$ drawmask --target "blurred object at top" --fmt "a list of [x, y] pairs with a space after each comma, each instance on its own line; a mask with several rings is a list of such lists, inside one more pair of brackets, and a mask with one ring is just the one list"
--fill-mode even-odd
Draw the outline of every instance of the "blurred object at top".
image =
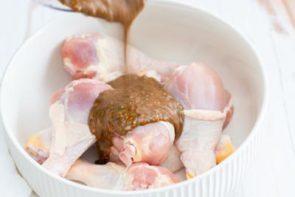
[[271, 20], [272, 25], [274, 30], [278, 33], [281, 33], [288, 34], [292, 32], [295, 33], [295, 1], [293, 0], [280, 0], [282, 1], [274, 0], [257, 0], [260, 4], [266, 11]]
[[35, 2], [46, 7], [57, 10], [61, 11], [70, 12], [74, 12], [71, 9], [65, 6], [57, 0], [32, 0]]

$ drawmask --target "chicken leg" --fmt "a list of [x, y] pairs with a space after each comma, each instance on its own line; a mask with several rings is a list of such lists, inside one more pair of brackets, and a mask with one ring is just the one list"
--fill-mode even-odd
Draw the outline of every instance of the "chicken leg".
[[174, 142], [175, 134], [174, 128], [172, 124], [168, 122], [161, 122], [151, 123], [143, 126], [139, 126], [129, 132], [126, 136], [119, 137], [114, 137], [113, 142], [115, 150], [113, 149], [118, 156], [123, 163], [127, 166], [131, 165], [134, 162], [145, 162], [152, 165], [158, 165], [162, 163], [167, 159], [169, 151]]
[[111, 37], [97, 33], [95, 34], [89, 34], [74, 36], [67, 38], [63, 44], [62, 49], [62, 55], [64, 62], [65, 71], [71, 75], [73, 79], [86, 78], [95, 78], [107, 82], [117, 78], [123, 74], [131, 73], [141, 75], [145, 74], [150, 77], [154, 77], [159, 81], [167, 76], [178, 65], [173, 63], [167, 63], [152, 59], [133, 47], [128, 45], [127, 69], [125, 69], [123, 43]]
[[103, 91], [111, 88], [110, 86], [96, 80], [86, 79], [82, 79], [77, 81], [73, 81], [62, 90], [60, 90], [55, 94], [52, 99], [53, 102], [50, 107], [50, 118], [52, 123], [51, 144], [48, 158], [42, 165], [46, 168], [59, 175], [64, 176], [73, 163], [93, 144], [94, 144], [96, 140], [94, 135], [92, 135], [87, 124], [88, 114], [92, 105], [99, 94]]
[[66, 176], [66, 178], [71, 180], [80, 182], [86, 185], [98, 188], [106, 189], [119, 190], [140, 190], [152, 188], [157, 188], [173, 184], [178, 182], [176, 176], [174, 175], [168, 170], [162, 167], [154, 166], [149, 165], [145, 163], [139, 163], [133, 164], [127, 169], [117, 164], [110, 162], [104, 165], [95, 165], [83, 160], [78, 160], [71, 168]]
[[186, 169], [186, 174], [187, 178], [192, 178], [206, 171], [216, 165], [216, 161], [214, 149], [219, 141], [227, 115], [232, 110], [231, 100], [229, 94], [224, 88], [222, 82], [217, 73], [206, 65], [194, 63], [188, 66], [182, 66], [176, 69], [171, 79], [166, 82], [166, 87], [169, 92], [177, 98], [177, 99], [184, 107], [185, 120], [183, 132], [176, 144], [181, 153], [181, 159]]

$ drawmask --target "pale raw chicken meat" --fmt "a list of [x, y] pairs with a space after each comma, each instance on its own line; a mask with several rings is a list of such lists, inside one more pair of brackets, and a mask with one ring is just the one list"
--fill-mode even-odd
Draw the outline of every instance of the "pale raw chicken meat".
[[50, 117], [52, 124], [52, 131], [51, 135], [52, 139], [48, 159], [43, 164], [44, 167], [57, 174], [64, 176], [71, 166], [89, 147], [95, 143], [96, 139], [94, 135], [92, 135], [87, 124], [89, 112], [95, 100], [100, 93], [111, 88], [110, 86], [100, 81], [89, 79], [82, 79], [80, 80], [73, 81], [62, 90], [57, 91], [52, 98], [52, 103], [50, 107]]
[[84, 35], [86, 36], [81, 35], [80, 37], [73, 37], [66, 40], [63, 45], [61, 53], [62, 53], [62, 57], [64, 58], [65, 69], [74, 79], [85, 78], [93, 78], [96, 74], [95, 69], [91, 67], [99, 63], [98, 57], [96, 51], [95, 41], [98, 37], [95, 35]]
[[94, 34], [89, 34], [74, 36], [67, 38], [63, 44], [62, 49], [62, 57], [64, 61], [66, 71], [71, 75], [73, 79], [86, 78], [95, 78], [107, 82], [116, 78], [124, 74], [131, 73], [141, 75], [145, 75], [156, 78], [159, 81], [166, 77], [178, 65], [173, 63], [168, 63], [152, 59], [144, 54], [140, 51], [131, 46], [128, 47], [127, 70], [125, 66], [124, 50], [122, 42], [114, 38], [96, 33]]
[[215, 148], [220, 138], [228, 112], [232, 109], [230, 96], [223, 86], [221, 79], [215, 71], [206, 65], [193, 63], [192, 65], [178, 67], [175, 71], [171, 79], [166, 82], [166, 87], [169, 92], [177, 98], [177, 99], [184, 107], [185, 120], [182, 134], [176, 143], [177, 147], [181, 153], [181, 159], [186, 169], [186, 174], [187, 178], [192, 178], [208, 170], [216, 165]]
[[[112, 154], [115, 155], [117, 154], [120, 160], [127, 166], [128, 166], [135, 162], [145, 162], [152, 165], [158, 165], [162, 163], [167, 159], [169, 151], [172, 146], [174, 142], [175, 134], [174, 128], [172, 124], [168, 122], [161, 122], [152, 123], [141, 126], [136, 127], [125, 136], [118, 136], [113, 138], [114, 149]], [[115, 161], [118, 159], [114, 159]]]
[[174, 173], [174, 174], [177, 178], [179, 181], [180, 182], [187, 180], [186, 175], [186, 173], [185, 168], [181, 168], [181, 169], [175, 172]]
[[221, 79], [215, 71], [208, 66], [202, 64], [192, 63], [191, 65], [178, 67], [174, 72], [173, 75], [166, 84], [167, 90], [183, 105], [184, 109], [190, 110], [191, 109], [214, 110], [222, 111], [229, 101], [229, 95], [225, 90]]
[[[233, 153], [235, 150], [235, 148], [229, 135], [223, 133], [215, 149], [215, 153], [216, 163], [218, 164], [220, 163]], [[161, 165], [169, 170], [174, 173], [176, 172], [177, 173], [184, 167], [182, 162], [180, 158], [181, 157], [181, 153], [180, 152], [175, 145], [173, 145], [170, 150], [168, 156], [168, 157]]]
[[162, 167], [155, 166], [149, 165], [145, 163], [139, 163], [133, 164], [127, 169], [117, 164], [110, 162], [104, 165], [95, 165], [83, 160], [78, 160], [71, 168], [65, 178], [75, 181], [77, 181], [86, 185], [98, 188], [106, 189], [119, 190], [140, 190], [153, 188], [157, 188], [177, 183], [178, 181], [175, 175], [168, 170]]
[[[225, 134], [222, 134], [215, 151], [216, 163], [218, 164], [225, 160], [226, 158], [232, 154], [235, 150], [234, 146], [229, 135]], [[170, 162], [167, 161], [163, 164], [161, 166], [165, 167], [172, 172], [173, 172], [180, 182], [181, 181], [185, 181], [187, 178], [187, 176], [185, 168], [183, 168], [183, 165], [180, 159], [180, 156], [181, 153], [176, 149], [175, 148], [176, 152], [172, 152], [176, 155], [174, 156], [179, 156], [179, 157], [173, 157], [173, 161], [171, 158]], [[171, 171], [175, 169], [179, 169], [176, 171]]]
[[168, 157], [162, 164], [161, 162], [161, 166], [166, 168], [172, 172], [175, 173], [173, 172], [179, 171], [182, 167], [183, 169], [183, 164], [180, 158], [181, 154], [179, 150], [177, 148], [175, 144], [170, 148], [168, 155]]

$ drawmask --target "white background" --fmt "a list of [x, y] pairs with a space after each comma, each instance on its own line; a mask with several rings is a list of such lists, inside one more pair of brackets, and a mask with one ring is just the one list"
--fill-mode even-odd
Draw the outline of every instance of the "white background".
[[[295, 196], [295, 146], [295, 105], [295, 42], [294, 29], [288, 19], [282, 4], [283, 0], [271, 0], [277, 13], [277, 19], [282, 25], [286, 32], [284, 33], [275, 32], [271, 22], [275, 18], [267, 14], [266, 10], [262, 8], [256, 0], [182, 0], [182, 2], [188, 2], [202, 7], [218, 15], [226, 21], [230, 23], [244, 33], [254, 44], [263, 59], [267, 74], [270, 90], [270, 97], [269, 113], [265, 122], [267, 130], [262, 143], [262, 149], [257, 151], [259, 156], [255, 164], [251, 168], [249, 173], [231, 196], [236, 197], [275, 197], [279, 196], [286, 197], [291, 197]], [[61, 13], [50, 10], [41, 6], [36, 5], [29, 0], [1, 0], [0, 15], [0, 74], [2, 74], [6, 66], [16, 49], [31, 35], [44, 25], [54, 18], [62, 17], [66, 13]], [[5, 142], [0, 131], [0, 186], [1, 196], [9, 196], [8, 188], [9, 182], [3, 178], [11, 172], [3, 167], [1, 163], [8, 153], [5, 147]], [[288, 0], [295, 6], [295, 0]], [[17, 189], [17, 184], [10, 187]]]

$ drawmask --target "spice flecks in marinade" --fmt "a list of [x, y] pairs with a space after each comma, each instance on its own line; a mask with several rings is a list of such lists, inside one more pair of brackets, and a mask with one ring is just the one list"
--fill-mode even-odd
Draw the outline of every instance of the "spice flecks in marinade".
[[97, 136], [99, 153], [101, 158], [108, 154], [111, 142], [106, 143], [106, 139], [111, 140], [113, 135], [118, 135], [123, 136], [136, 127], [150, 123], [161, 121], [166, 121], [172, 123], [175, 129], [175, 135], [177, 139], [180, 136], [183, 125], [183, 108], [175, 99], [175, 98], [165, 91], [161, 84], [156, 81], [155, 79], [144, 76], [130, 75], [124, 75], [109, 83], [113, 88], [113, 90], [108, 90], [102, 93], [96, 100], [91, 110], [89, 117], [89, 125], [91, 132]]

